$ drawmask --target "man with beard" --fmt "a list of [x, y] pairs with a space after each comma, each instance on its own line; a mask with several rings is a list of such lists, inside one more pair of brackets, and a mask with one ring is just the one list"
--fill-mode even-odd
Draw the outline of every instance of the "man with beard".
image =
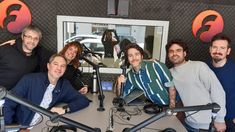
[[9, 90], [13, 88], [17, 82], [24, 74], [28, 73], [33, 72], [38, 64], [38, 58], [34, 50], [42, 37], [42, 33], [41, 33], [40, 29], [35, 26], [31, 25], [29, 25], [23, 29], [21, 36], [21, 39], [17, 40], [16, 39], [16, 44], [11, 46], [12, 45], [7, 44], [7, 45], [0, 46], [0, 85], [6, 87], [8, 91]]
[[231, 51], [231, 42], [230, 38], [225, 35], [221, 33], [216, 35], [212, 38], [210, 49], [210, 54], [212, 58], [212, 59], [211, 63], [208, 64], [209, 66], [214, 72], [218, 78], [223, 87], [226, 94], [226, 108], [227, 112], [225, 118], [227, 129], [226, 131], [231, 132], [235, 132], [235, 106], [233, 102], [235, 99], [235, 81], [234, 77], [235, 73], [235, 62], [232, 60], [227, 58]]
[[[187, 46], [183, 41], [179, 40], [172, 40], [166, 45], [166, 49], [170, 62], [173, 63], [174, 67], [170, 69], [171, 73], [173, 77], [173, 81], [178, 92], [181, 98], [183, 105], [186, 106], [205, 105], [214, 102], [220, 105], [221, 108], [215, 120], [214, 126], [218, 132], [224, 132], [226, 128], [224, 121], [224, 117], [226, 113], [225, 106], [225, 94], [223, 88], [220, 83], [216, 76], [213, 72], [205, 63], [198, 61], [191, 61], [185, 59], [187, 55], [188, 50]], [[186, 116], [185, 122], [184, 124], [187, 130], [191, 132], [199, 132], [200, 129], [209, 129], [209, 125], [211, 121], [211, 114], [212, 116], [211, 110], [203, 110], [205, 111], [191, 112], [185, 112]]]
[[131, 66], [131, 70], [127, 73], [126, 80], [124, 75], [120, 75], [118, 79], [118, 83], [117, 88], [120, 91], [118, 92], [120, 95], [121, 83], [125, 83], [124, 85], [123, 92], [124, 96], [125, 96], [132, 92], [133, 90], [138, 89], [142, 90], [147, 98], [151, 100], [154, 103], [160, 105], [168, 105], [171, 107], [175, 107], [175, 99], [176, 93], [170, 72], [167, 67], [163, 63], [156, 61], [145, 61], [143, 60], [144, 52], [142, 48], [136, 44], [129, 44], [126, 48], [124, 54], [125, 60], [127, 67]]

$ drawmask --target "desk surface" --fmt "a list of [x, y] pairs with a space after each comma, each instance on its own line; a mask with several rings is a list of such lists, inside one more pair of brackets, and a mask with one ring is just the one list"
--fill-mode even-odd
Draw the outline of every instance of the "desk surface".
[[[84, 124], [92, 128], [100, 128], [101, 132], [105, 132], [107, 129], [109, 125], [109, 117], [110, 109], [113, 108], [112, 100], [115, 95], [111, 92], [104, 92], [105, 97], [104, 101], [104, 105], [105, 111], [101, 112], [96, 110], [99, 106], [98, 94], [88, 94], [87, 97], [92, 101], [88, 107], [80, 111], [74, 113], [68, 114], [65, 115], [65, 117], [69, 118], [82, 124]], [[149, 115], [144, 113], [142, 109], [143, 109], [143, 106], [139, 106], [137, 107], [142, 111], [141, 114], [136, 115], [132, 115], [129, 120], [127, 120], [127, 116], [123, 115], [123, 113], [119, 112], [114, 113], [114, 120], [113, 131], [116, 132], [121, 132], [125, 128], [131, 128], [135, 125], [140, 123], [145, 120], [148, 119], [154, 115]], [[179, 120], [174, 116], [166, 116], [150, 124], [141, 130], [144, 132], [154, 132], [158, 131], [163, 130], [166, 128], [173, 128], [178, 132], [183, 132], [187, 131], [185, 129]], [[46, 132], [46, 121], [49, 120], [47, 117], [44, 117], [44, 120], [38, 125], [34, 127], [31, 131], [34, 132]], [[131, 113], [133, 113], [137, 106], [126, 106], [125, 109], [127, 110]], [[78, 132], [81, 132], [84, 131], [79, 129]]]

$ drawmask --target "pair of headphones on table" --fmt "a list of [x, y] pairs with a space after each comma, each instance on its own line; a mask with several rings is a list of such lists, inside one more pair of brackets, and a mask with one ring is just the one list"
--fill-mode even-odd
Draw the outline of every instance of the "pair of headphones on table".
[[150, 103], [150, 104], [145, 105], [143, 108], [144, 112], [148, 114], [157, 114], [163, 111], [163, 106], [161, 106], [157, 104]]
[[53, 128], [49, 131], [52, 132], [66, 132], [66, 130], [72, 130], [73, 132], [77, 132], [77, 128], [69, 125], [62, 125], [58, 126], [53, 126]]

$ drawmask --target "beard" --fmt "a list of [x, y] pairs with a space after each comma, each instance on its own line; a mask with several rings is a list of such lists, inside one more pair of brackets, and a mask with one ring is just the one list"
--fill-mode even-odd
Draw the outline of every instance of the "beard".
[[213, 53], [212, 60], [216, 63], [220, 62], [222, 60], [221, 56], [223, 55], [220, 53]]
[[216, 63], [220, 62], [222, 59], [223, 58], [219, 58], [215, 57], [211, 59]]
[[180, 56], [176, 55], [175, 55], [170, 58], [168, 59], [172, 62], [171, 63], [175, 65], [184, 63], [185, 59], [184, 58], [180, 58]]

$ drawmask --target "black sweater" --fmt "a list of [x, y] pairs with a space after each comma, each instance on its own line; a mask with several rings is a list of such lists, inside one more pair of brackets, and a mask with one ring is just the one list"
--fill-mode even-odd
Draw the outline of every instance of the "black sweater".
[[84, 84], [80, 78], [80, 74], [81, 74], [78, 68], [77, 70], [73, 65], [68, 64], [65, 72], [63, 76], [65, 78], [70, 81], [70, 82], [75, 89], [78, 90], [80, 90], [83, 86], [84, 88]]
[[0, 46], [0, 85], [1, 85], [7, 88], [7, 90], [9, 90], [13, 88], [17, 82], [23, 75], [28, 73], [33, 72], [38, 64], [38, 58], [34, 51], [31, 56], [26, 56], [26, 55], [22, 48], [22, 42], [17, 40], [15, 45], [8, 45]]

